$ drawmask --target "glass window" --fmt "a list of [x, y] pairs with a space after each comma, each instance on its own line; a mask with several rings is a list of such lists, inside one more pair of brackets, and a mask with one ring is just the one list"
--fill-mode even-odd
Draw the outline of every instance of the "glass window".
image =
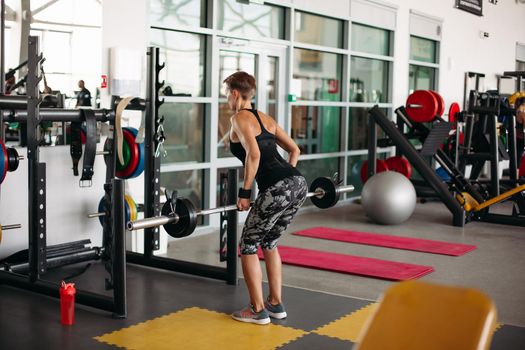
[[[368, 149], [368, 108], [354, 107], [349, 109], [348, 138], [348, 150], [353, 150]], [[378, 132], [378, 138], [382, 138], [385, 135], [380, 127], [377, 128]], [[380, 109], [385, 115], [389, 116], [388, 109]]]
[[65, 24], [79, 24], [102, 26], [102, 16], [101, 3], [94, 1], [77, 0], [63, 1], [31, 0], [30, 3], [31, 11], [39, 10], [32, 19], [32, 26], [36, 25], [37, 22], [49, 22]]
[[437, 41], [422, 38], [414, 36], [410, 36], [410, 59], [413, 60], [432, 63], [438, 63], [437, 50]]
[[277, 109], [278, 99], [277, 101], [278, 94], [278, 90], [279, 86], [277, 85], [278, 77], [278, 71], [279, 57], [269, 56], [267, 57], [266, 76], [267, 77], [266, 84], [266, 93], [267, 105], [266, 110], [268, 115], [274, 118], [277, 118]]
[[165, 138], [164, 147], [167, 152], [167, 157], [161, 157], [162, 163], [185, 162], [200, 162], [204, 161], [204, 119], [205, 111], [204, 104], [180, 103], [175, 103], [165, 102], [159, 109], [159, 115], [165, 118], [163, 125], [165, 132]]
[[[297, 168], [306, 179], [308, 184], [312, 183], [315, 178], [322, 176], [326, 176], [331, 178], [335, 172], [339, 172], [339, 164], [340, 158], [335, 157], [333, 158], [327, 158], [308, 160], [302, 160], [297, 163]], [[304, 206], [308, 206], [312, 205], [309, 199], [305, 202]]]
[[390, 62], [381, 60], [358, 57], [351, 57], [350, 78], [350, 102], [360, 102], [383, 103], [389, 101], [389, 73]]
[[166, 64], [165, 68], [160, 71], [160, 81], [165, 80], [166, 82], [160, 95], [173, 96], [203, 96], [205, 92], [204, 84], [205, 58], [205, 36], [201, 35], [165, 30], [152, 29], [150, 32], [152, 45], [160, 48], [160, 62], [164, 61]]
[[262, 5], [254, 4], [244, 4], [236, 0], [217, 0], [217, 28], [233, 34], [255, 37], [266, 37], [280, 39], [284, 39], [284, 8], [277, 6], [266, 4]]
[[205, 18], [205, 0], [150, 0], [150, 21], [152, 26], [156, 26], [168, 28], [175, 26], [181, 26], [206, 27]]
[[343, 21], [340, 20], [312, 14], [296, 11], [295, 14], [295, 41], [311, 44], [327, 46], [331, 47], [342, 48], [343, 26]]
[[436, 87], [436, 76], [437, 70], [436, 68], [414, 65], [409, 65], [409, 94], [416, 90], [434, 90]]
[[[244, 53], [222, 50], [220, 51], [219, 74], [219, 82], [220, 86], [219, 91], [219, 111], [218, 134], [218, 157], [232, 157], [229, 147], [229, 143], [230, 119], [233, 114], [233, 112], [228, 105], [224, 89], [222, 88], [224, 79], [233, 73], [241, 70], [253, 75], [255, 74], [257, 55], [248, 53]], [[256, 98], [252, 101], [256, 104]]]
[[[203, 193], [203, 188], [204, 170], [187, 170], [189, 171], [167, 172], [161, 172], [161, 186], [171, 190], [177, 190], [177, 196], [187, 198], [199, 209], [203, 207], [202, 195]], [[202, 224], [202, 215], [199, 221]]]
[[351, 50], [367, 53], [387, 56], [391, 56], [390, 49], [390, 43], [391, 31], [363, 25], [354, 23], [353, 22], [351, 32]]
[[302, 154], [309, 154], [333, 152], [339, 151], [340, 145], [340, 131], [341, 107], [311, 106], [292, 106], [292, 119], [291, 136], [300, 148]]
[[294, 72], [292, 84], [292, 88], [298, 100], [341, 101], [341, 71], [342, 55], [312, 50], [300, 49], [296, 48], [294, 51]]
[[517, 60], [516, 63], [516, 71], [525, 71], [525, 61], [523, 61]]

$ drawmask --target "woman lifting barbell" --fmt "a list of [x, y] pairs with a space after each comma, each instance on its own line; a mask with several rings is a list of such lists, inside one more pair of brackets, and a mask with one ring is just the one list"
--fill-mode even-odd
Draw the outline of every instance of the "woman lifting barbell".
[[[277, 246], [277, 241], [305, 200], [308, 190], [306, 180], [295, 167], [300, 153], [298, 146], [274, 120], [264, 113], [252, 108], [251, 100], [255, 94], [256, 87], [255, 78], [245, 72], [237, 72], [227, 77], [224, 81], [229, 107], [236, 113], [231, 117], [230, 142], [231, 152], [244, 164], [244, 185], [239, 191], [237, 206], [239, 210], [248, 210], [250, 206], [251, 189], [253, 181], [257, 182], [259, 193], [245, 222], [240, 241], [240, 248], [243, 273], [250, 297], [250, 306], [233, 313], [232, 317], [239, 321], [260, 324], [269, 324], [270, 317], [281, 319], [287, 316], [281, 298], [282, 274], [281, 261]], [[270, 294], [265, 302], [263, 298], [262, 283], [262, 272], [257, 252], [260, 245], [264, 255], [269, 284]], [[286, 162], [277, 151], [277, 144], [290, 154]]]

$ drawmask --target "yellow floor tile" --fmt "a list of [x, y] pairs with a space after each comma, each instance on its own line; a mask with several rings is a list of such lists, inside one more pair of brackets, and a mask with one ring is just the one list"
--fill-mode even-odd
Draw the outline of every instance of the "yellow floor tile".
[[128, 349], [144, 350], [154, 349], [158, 350], [167, 349], [183, 349], [187, 350], [198, 349], [235, 349], [266, 350], [275, 348], [307, 334], [305, 331], [273, 324], [261, 326], [235, 321], [228, 315], [204, 309], [193, 307], [103, 335], [94, 338], [98, 341]]
[[352, 313], [315, 330], [314, 333], [321, 335], [327, 336], [349, 341], [356, 342], [361, 331], [366, 321], [373, 313], [379, 304], [377, 303], [372, 303]]

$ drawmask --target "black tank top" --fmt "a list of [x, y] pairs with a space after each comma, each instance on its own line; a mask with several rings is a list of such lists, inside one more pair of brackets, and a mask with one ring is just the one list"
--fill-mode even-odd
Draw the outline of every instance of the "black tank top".
[[[257, 119], [261, 128], [261, 132], [256, 138], [261, 155], [258, 170], [255, 179], [258, 185], [259, 191], [263, 191], [283, 179], [292, 176], [300, 176], [301, 174], [298, 170], [281, 157], [277, 150], [276, 137], [265, 128], [258, 114], [257, 110], [253, 109], [245, 109], [251, 112]], [[245, 165], [246, 152], [240, 142], [232, 142], [230, 138], [230, 147], [232, 154], [240, 160]]]

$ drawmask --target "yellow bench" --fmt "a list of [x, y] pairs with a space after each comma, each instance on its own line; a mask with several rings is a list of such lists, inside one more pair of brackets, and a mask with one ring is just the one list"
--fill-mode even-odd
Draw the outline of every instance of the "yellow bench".
[[501, 194], [484, 202], [479, 203], [471, 196], [468, 193], [464, 192], [460, 195], [457, 195], [457, 199], [466, 211], [473, 211], [477, 212], [492, 205], [500, 202], [520, 192], [525, 191], [525, 185], [522, 185]]
[[376, 311], [364, 327], [356, 346], [354, 350], [461, 350], [478, 350], [489, 349], [494, 329], [496, 325], [496, 310], [492, 301], [484, 294], [474, 289], [446, 286], [415, 281], [397, 283], [387, 290]]

